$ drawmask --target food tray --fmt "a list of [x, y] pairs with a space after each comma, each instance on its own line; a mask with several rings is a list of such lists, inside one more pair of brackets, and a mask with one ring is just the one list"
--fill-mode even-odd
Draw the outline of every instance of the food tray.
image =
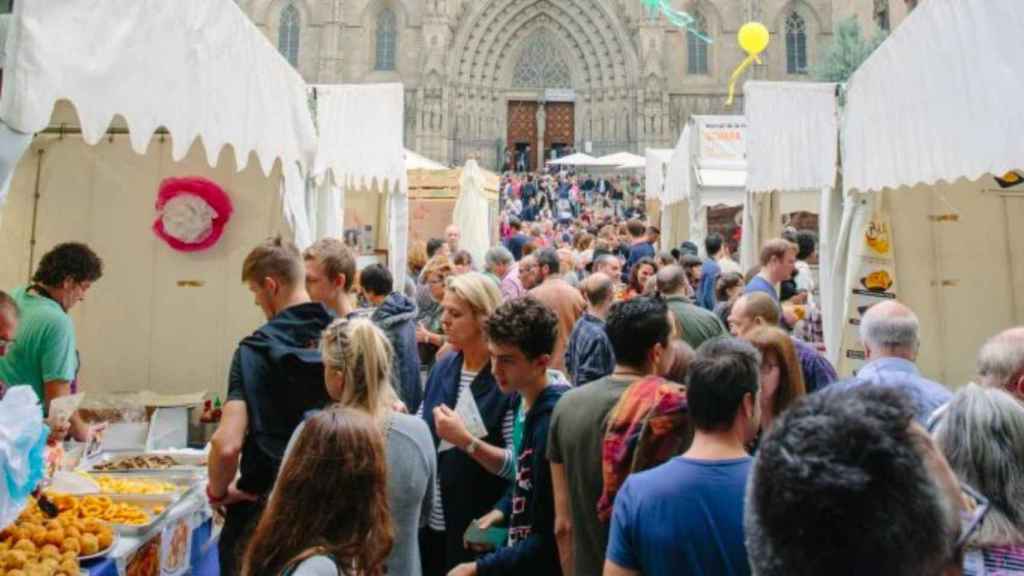
[[[146, 475], [160, 477], [190, 472], [195, 473], [205, 473], [207, 456], [201, 453], [197, 453], [126, 451], [104, 451], [87, 459], [80, 465], [80, 469], [87, 472], [101, 474], [123, 474]], [[178, 464], [167, 468], [143, 468], [123, 470], [97, 470], [96, 467], [104, 464], [116, 462], [127, 459], [147, 456], [169, 457], [174, 459]]]
[[87, 473], [94, 479], [101, 476], [105, 477], [129, 479], [133, 481], [152, 481], [173, 484], [177, 490], [161, 494], [121, 494], [101, 491], [100, 494], [111, 496], [126, 496], [149, 500], [161, 501], [169, 497], [177, 500], [193, 490], [197, 486], [202, 483], [204, 476], [196, 471], [166, 470], [161, 474], [151, 474], [97, 471]]
[[[127, 503], [138, 506], [148, 513], [151, 518], [149, 523], [141, 525], [134, 525], [109, 523], [121, 536], [134, 537], [141, 537], [146, 535], [165, 520], [172, 507], [178, 502], [179, 498], [172, 495], [147, 495], [143, 496], [123, 495], [108, 495], [113, 502], [120, 503]], [[163, 511], [157, 514], [152, 511], [157, 507], [163, 507]]]

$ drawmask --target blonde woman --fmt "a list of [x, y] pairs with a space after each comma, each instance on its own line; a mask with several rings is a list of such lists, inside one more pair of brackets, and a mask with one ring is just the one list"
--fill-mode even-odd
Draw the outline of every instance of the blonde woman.
[[[508, 487], [508, 481], [491, 471], [501, 469], [510, 446], [514, 421], [514, 407], [511, 397], [502, 393], [491, 372], [489, 352], [485, 335], [485, 322], [501, 302], [500, 290], [492, 280], [480, 273], [471, 272], [449, 278], [442, 303], [444, 332], [454, 351], [439, 357], [428, 378], [421, 414], [429, 427], [435, 444], [440, 450], [438, 454], [438, 481], [440, 488], [435, 496], [433, 512], [421, 539], [426, 574], [445, 574], [458, 563], [473, 561], [474, 555], [464, 547], [463, 536], [471, 521], [491, 511]], [[442, 445], [442, 437], [448, 435], [445, 431], [466, 418], [458, 416], [473, 410], [478, 412], [484, 429], [473, 435], [479, 439], [460, 446]]]
[[[368, 414], [376, 422], [384, 436], [387, 466], [387, 497], [394, 528], [394, 546], [386, 561], [387, 573], [420, 576], [421, 568], [418, 532], [422, 519], [429, 517], [436, 474], [435, 452], [429, 430], [421, 418], [395, 411], [401, 404], [391, 384], [391, 368], [392, 348], [385, 334], [368, 318], [336, 320], [324, 331], [320, 343], [328, 395], [340, 406]], [[302, 433], [303, 424], [293, 434], [293, 441]]]

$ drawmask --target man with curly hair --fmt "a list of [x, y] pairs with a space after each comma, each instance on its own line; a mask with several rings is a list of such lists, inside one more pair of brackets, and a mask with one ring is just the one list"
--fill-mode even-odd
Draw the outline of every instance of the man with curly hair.
[[478, 520], [477, 524], [482, 530], [503, 523], [509, 527], [507, 546], [480, 558], [474, 562], [461, 564], [451, 571], [449, 576], [465, 576], [495, 574], [560, 574], [560, 568], [554, 532], [555, 512], [549, 461], [547, 457], [547, 443], [550, 418], [555, 406], [568, 387], [550, 384], [547, 371], [552, 360], [558, 329], [558, 317], [537, 299], [529, 296], [504, 302], [488, 319], [486, 329], [493, 373], [501, 392], [518, 394], [513, 437], [516, 477], [506, 496], [497, 504], [494, 510]]
[[[21, 321], [13, 340], [0, 360], [0, 380], [11, 385], [30, 385], [43, 405], [44, 413], [48, 413], [51, 401], [55, 398], [71, 394], [79, 369], [79, 361], [74, 325], [68, 313], [77, 304], [82, 301], [90, 288], [103, 274], [103, 262], [87, 245], [80, 243], [64, 243], [56, 246], [42, 257], [29, 285], [15, 289], [11, 295], [21, 314]], [[51, 439], [63, 440], [69, 432], [78, 441], [90, 441], [97, 428], [88, 426], [76, 413], [68, 423], [55, 423]]]

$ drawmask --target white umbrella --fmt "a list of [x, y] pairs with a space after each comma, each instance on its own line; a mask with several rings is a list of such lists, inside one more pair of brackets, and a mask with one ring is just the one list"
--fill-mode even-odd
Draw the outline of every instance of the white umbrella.
[[597, 159], [594, 165], [599, 166], [614, 167], [618, 168], [627, 165], [639, 163], [640, 166], [646, 166], [646, 159], [641, 156], [627, 152], [619, 152], [600, 157]]
[[619, 169], [641, 169], [646, 168], [647, 162], [646, 158], [642, 157], [638, 157], [618, 166]]
[[484, 194], [485, 178], [475, 159], [469, 159], [464, 167], [460, 180], [460, 193], [453, 212], [453, 223], [458, 226], [461, 232], [460, 246], [472, 255], [474, 266], [483, 267], [485, 254], [490, 246], [490, 236], [488, 226], [489, 207]]
[[448, 167], [440, 163], [425, 157], [413, 151], [407, 149], [404, 150], [405, 158], [405, 164], [406, 170], [447, 170]]
[[585, 153], [574, 153], [567, 156], [553, 160], [548, 161], [547, 164], [553, 165], [576, 166], [594, 165], [597, 161], [597, 159]]

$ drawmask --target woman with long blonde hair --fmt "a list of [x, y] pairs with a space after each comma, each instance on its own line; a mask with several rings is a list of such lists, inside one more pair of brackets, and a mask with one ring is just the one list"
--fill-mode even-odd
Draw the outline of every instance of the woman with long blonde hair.
[[[429, 515], [434, 481], [436, 477], [436, 462], [429, 429], [420, 418], [402, 413], [402, 405], [391, 384], [392, 346], [383, 331], [367, 318], [337, 319], [323, 333], [320, 343], [328, 395], [341, 407], [358, 411], [371, 417], [383, 435], [386, 455], [387, 481], [387, 498], [394, 527], [394, 545], [386, 561], [387, 573], [420, 576], [421, 570], [418, 530], [422, 519]], [[295, 433], [301, 435], [303, 425]]]

